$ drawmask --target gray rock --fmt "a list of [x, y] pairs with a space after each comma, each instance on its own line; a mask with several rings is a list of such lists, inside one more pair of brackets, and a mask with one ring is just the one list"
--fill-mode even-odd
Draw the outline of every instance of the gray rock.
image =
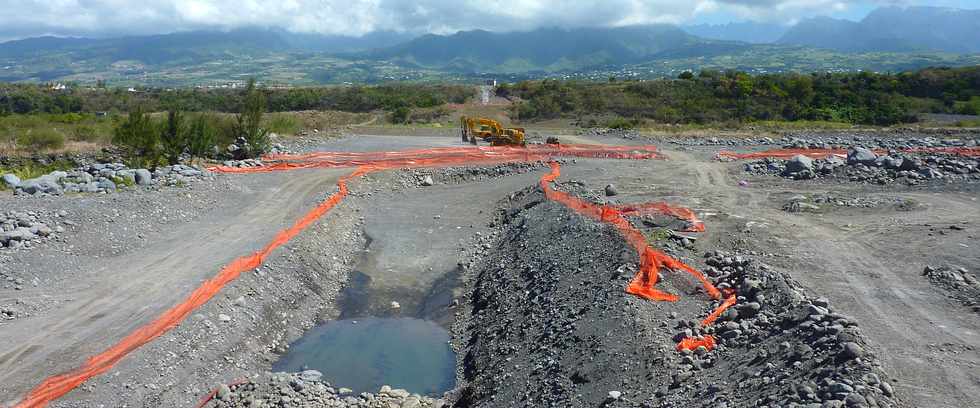
[[220, 400], [227, 401], [231, 395], [231, 391], [227, 384], [222, 384], [217, 387], [216, 397]]
[[609, 391], [608, 394], [609, 399], [613, 400], [617, 400], [621, 398], [622, 394], [620, 391], [614, 391]]
[[861, 147], [854, 147], [848, 152], [847, 159], [848, 165], [859, 164], [873, 165], [878, 156], [872, 151], [868, 149]]
[[615, 185], [611, 184], [610, 184], [605, 187], [605, 195], [608, 196], [616, 196], [619, 194], [618, 190]]
[[796, 173], [807, 170], [811, 171], [814, 169], [814, 165], [813, 160], [806, 156], [802, 155], [797, 155], [787, 161], [785, 171], [786, 174]]
[[432, 177], [430, 175], [426, 175], [421, 181], [420, 184], [423, 186], [432, 186], [434, 185], [434, 181]]
[[7, 173], [9, 174], [3, 174], [2, 179], [3, 183], [10, 188], [15, 188], [22, 182], [16, 175]]
[[97, 185], [99, 190], [103, 190], [107, 192], [111, 193], [116, 191], [116, 185], [113, 181], [109, 180], [102, 180], [97, 183]]
[[18, 190], [31, 195], [42, 193], [53, 195], [59, 195], [63, 193], [62, 187], [58, 184], [56, 180], [47, 176], [43, 176], [38, 178], [23, 181], [18, 185]]
[[150, 171], [146, 169], [135, 169], [134, 172], [135, 180], [136, 184], [141, 185], [148, 185], [152, 184], [152, 175]]
[[315, 370], [305, 370], [300, 373], [299, 376], [303, 381], [311, 382], [320, 381], [323, 376], [322, 372]]
[[842, 349], [840, 353], [841, 357], [846, 360], [850, 360], [862, 357], [864, 354], [864, 350], [857, 343], [851, 342], [847, 342], [842, 344]]

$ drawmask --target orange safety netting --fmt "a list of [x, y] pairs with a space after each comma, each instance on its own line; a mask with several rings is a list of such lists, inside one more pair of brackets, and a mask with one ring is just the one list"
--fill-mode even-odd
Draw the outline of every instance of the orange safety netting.
[[[703, 345], [709, 351], [713, 350], [716, 344], [715, 338], [711, 334], [700, 338], [687, 337], [681, 340], [676, 347], [677, 351], [688, 350], [692, 351]], [[735, 293], [729, 289], [725, 291], [729, 293], [725, 301], [718, 307], [707, 317], [701, 323], [702, 327], [713, 325], [717, 318], [729, 308], [735, 304], [737, 300]]]
[[[770, 158], [781, 159], [789, 159], [797, 155], [801, 155], [813, 158], [824, 158], [832, 155], [846, 158], [848, 149], [810, 149], [788, 148], [786, 149], [774, 149], [760, 152], [742, 153], [737, 153], [729, 151], [722, 151], [717, 154], [717, 158], [724, 158], [737, 160]], [[980, 147], [916, 147], [916, 148], [894, 149], [906, 153], [939, 153], [957, 155], [967, 157], [980, 157]], [[876, 154], [887, 154], [889, 150], [885, 149], [873, 149]]]
[[256, 253], [236, 259], [226, 266], [213, 278], [205, 282], [180, 303], [166, 311], [154, 320], [136, 330], [108, 349], [86, 360], [83, 365], [69, 372], [50, 377], [37, 386], [16, 406], [17, 408], [40, 407], [64, 395], [91, 377], [104, 373], [132, 351], [151, 341], [176, 326], [195, 310], [209, 300], [227, 284], [238, 278], [241, 273], [254, 269], [261, 265], [269, 254], [280, 246], [286, 243], [335, 206], [349, 193], [345, 182], [374, 170], [363, 166], [338, 181], [339, 190], [301, 218], [289, 228], [279, 232], [269, 244]]
[[660, 201], [655, 203], [626, 204], [612, 206], [624, 216], [641, 216], [653, 214], [657, 214], [670, 215], [676, 218], [688, 221], [690, 225], [684, 230], [688, 232], [705, 232], [705, 227], [703, 223], [692, 210], [682, 207], [676, 207]]
[[630, 293], [647, 299], [661, 301], [678, 301], [677, 295], [658, 290], [655, 286], [658, 280], [659, 269], [664, 268], [686, 271], [700, 281], [711, 298], [718, 299], [722, 296], [720, 291], [711, 284], [703, 274], [680, 261], [650, 247], [645, 237], [624, 217], [623, 212], [612, 206], [595, 204], [573, 196], [567, 193], [551, 189], [550, 184], [560, 176], [560, 165], [556, 163], [551, 163], [552, 171], [540, 178], [540, 185], [548, 199], [558, 202], [581, 214], [613, 225], [623, 234], [627, 241], [640, 255], [640, 270], [625, 290]]
[[274, 155], [263, 158], [270, 164], [262, 167], [242, 168], [219, 166], [209, 168], [209, 170], [227, 173], [256, 173], [315, 168], [332, 168], [368, 165], [381, 169], [432, 167], [441, 167], [459, 165], [495, 164], [517, 162], [548, 161], [562, 157], [625, 159], [656, 159], [660, 157], [655, 146], [610, 146], [574, 144], [570, 145], [530, 145], [526, 147], [496, 146], [435, 148], [388, 152], [322, 152], [298, 155]]
[[680, 341], [676, 347], [676, 351], [688, 350], [693, 351], [700, 347], [705, 347], [709, 351], [713, 350], [716, 345], [715, 337], [711, 335], [700, 337], [687, 337]]
[[[64, 395], [88, 379], [107, 371], [128, 354], [174, 327], [242, 273], [257, 268], [273, 250], [287, 242], [336, 205], [348, 194], [347, 181], [373, 171], [389, 169], [462, 165], [496, 164], [512, 162], [547, 161], [561, 157], [629, 159], [659, 159], [656, 146], [546, 145], [533, 145], [526, 148], [508, 147], [478, 147], [422, 149], [396, 152], [328, 152], [299, 155], [281, 155], [265, 157], [273, 164], [256, 168], [210, 167], [212, 171], [228, 173], [258, 173], [310, 168], [358, 167], [354, 172], [338, 181], [339, 191], [305, 215], [290, 228], [279, 233], [267, 246], [257, 253], [237, 259], [222, 269], [216, 277], [205, 282], [180, 303], [165, 312], [155, 320], [138, 329], [108, 349], [90, 358], [80, 367], [69, 372], [50, 377], [36, 387], [18, 404], [16, 408], [41, 407]], [[546, 184], [559, 176], [559, 166], [553, 162], [552, 173], [543, 177], [541, 183], [548, 197], [582, 213], [615, 225], [641, 255], [641, 270], [627, 288], [627, 292], [652, 300], [676, 300], [677, 296], [654, 289], [660, 268], [684, 270], [700, 280], [711, 297], [718, 299], [721, 294], [701, 273], [681, 262], [649, 247], [641, 233], [624, 218], [624, 214], [646, 214], [657, 212], [675, 216], [690, 221], [693, 231], [704, 231], [703, 223], [689, 210], [660, 203], [618, 206], [599, 206], [551, 189]]]

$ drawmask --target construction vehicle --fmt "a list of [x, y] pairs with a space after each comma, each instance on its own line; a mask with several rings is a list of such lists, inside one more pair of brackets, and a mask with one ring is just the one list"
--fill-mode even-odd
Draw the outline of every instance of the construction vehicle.
[[477, 145], [477, 141], [481, 139], [486, 142], [488, 142], [493, 146], [526, 146], [525, 129], [521, 128], [503, 128], [500, 123], [494, 120], [485, 118], [476, 118], [460, 117], [460, 128], [462, 141]]

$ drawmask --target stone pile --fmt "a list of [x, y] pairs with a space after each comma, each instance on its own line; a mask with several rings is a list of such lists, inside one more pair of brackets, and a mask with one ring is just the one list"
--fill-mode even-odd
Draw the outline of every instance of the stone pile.
[[51, 219], [67, 217], [67, 213], [62, 211], [51, 214], [42, 213], [31, 211], [24, 212], [11, 211], [0, 214], [0, 248], [14, 249], [23, 247], [28, 248], [37, 242], [51, 238], [65, 231], [64, 227], [55, 224]]
[[300, 373], [280, 373], [266, 374], [237, 385], [219, 385], [214, 396], [205, 406], [212, 407], [331, 407], [387, 408], [391, 407], [414, 408], [443, 407], [444, 401], [411, 393], [405, 390], [384, 386], [376, 393], [366, 393], [354, 394], [350, 389], [335, 387], [323, 381], [321, 373], [315, 370], [307, 370]]
[[864, 183], [887, 184], [900, 180], [912, 185], [928, 180], [980, 181], [980, 159], [938, 154], [914, 154], [894, 153], [880, 156], [868, 149], [861, 147], [856, 147], [849, 150], [846, 159], [835, 156], [819, 159], [813, 159], [799, 154], [786, 161], [770, 158], [753, 161], [745, 164], [745, 171], [750, 173], [776, 175], [795, 180], [804, 180], [820, 178], [830, 178]]
[[67, 193], [112, 193], [121, 188], [132, 186], [169, 185], [178, 185], [203, 178], [208, 175], [207, 171], [197, 166], [178, 165], [159, 167], [152, 172], [146, 169], [131, 169], [121, 163], [98, 163], [79, 167], [70, 171], [56, 171], [33, 179], [23, 180], [12, 174], [3, 174], [3, 182], [18, 195], [61, 195]]

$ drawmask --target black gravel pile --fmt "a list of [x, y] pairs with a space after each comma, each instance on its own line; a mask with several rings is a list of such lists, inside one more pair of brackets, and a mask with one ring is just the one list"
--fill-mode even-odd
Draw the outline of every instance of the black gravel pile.
[[[500, 219], [502, 231], [496, 245], [471, 272], [472, 295], [462, 334], [462, 379], [454, 404], [459, 407], [554, 406], [740, 407], [744, 406], [893, 407], [892, 389], [855, 322], [833, 311], [824, 299], [812, 299], [784, 275], [744, 258], [713, 251], [706, 259], [707, 271], [721, 288], [735, 288], [740, 294], [737, 306], [727, 311], [714, 327], [701, 328], [699, 321], [716, 306], [687, 275], [665, 271], [657, 288], [681, 295], [679, 302], [651, 302], [624, 293], [624, 288], [637, 271], [637, 256], [614, 228], [576, 215], [559, 204], [545, 200], [539, 190], [528, 190], [514, 195]], [[674, 347], [682, 337], [715, 335], [719, 344], [714, 351], [677, 352]]]

